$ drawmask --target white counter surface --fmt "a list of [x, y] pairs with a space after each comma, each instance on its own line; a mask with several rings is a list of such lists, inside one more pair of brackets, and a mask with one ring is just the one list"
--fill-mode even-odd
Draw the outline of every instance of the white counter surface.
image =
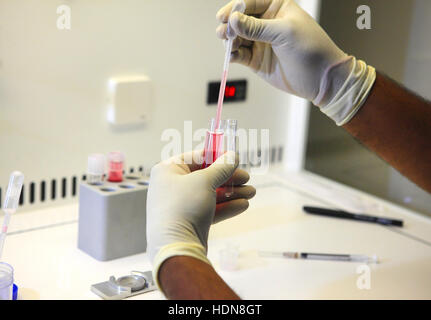
[[[431, 219], [311, 174], [282, 174], [274, 173], [253, 177], [252, 182], [257, 188], [257, 194], [248, 211], [240, 216], [214, 226], [211, 230], [209, 244], [209, 257], [216, 269], [225, 280], [242, 298], [249, 299], [431, 299]], [[132, 270], [150, 271], [150, 266], [146, 253], [108, 262], [99, 262], [77, 249], [78, 205], [73, 204], [16, 214], [12, 217], [10, 233], [6, 240], [3, 259], [15, 268], [15, 281], [20, 287], [19, 299], [100, 299], [90, 291], [90, 285], [107, 280], [112, 275], [117, 277], [128, 274]], [[365, 275], [357, 273], [361, 264], [356, 263], [262, 258], [257, 255], [257, 250], [282, 251], [295, 251], [378, 255], [381, 263], [370, 266], [370, 289], [359, 289], [356, 282]], [[349, 209], [362, 209], [371, 214], [404, 219], [405, 228], [387, 227], [366, 223], [307, 215], [302, 210], [303, 205], [311, 205]], [[240, 247], [239, 269], [233, 271], [222, 271], [219, 265], [219, 250], [229, 243]], [[161, 293], [157, 291], [133, 297], [132, 299], [162, 299]]]

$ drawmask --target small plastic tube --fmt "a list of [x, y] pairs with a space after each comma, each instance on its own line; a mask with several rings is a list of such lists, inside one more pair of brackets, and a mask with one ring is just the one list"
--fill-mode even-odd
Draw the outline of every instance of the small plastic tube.
[[238, 269], [239, 267], [239, 246], [235, 245], [231, 243], [228, 243], [225, 247], [219, 251], [219, 261], [221, 269], [227, 271], [234, 271]]
[[15, 213], [19, 205], [19, 200], [21, 193], [22, 187], [24, 180], [24, 176], [20, 171], [16, 171], [11, 174], [5, 200], [4, 202], [3, 209], [5, 213], [2, 226], [0, 232], [0, 258], [1, 258], [8, 229], [12, 213]]
[[92, 154], [88, 157], [87, 178], [87, 183], [93, 185], [101, 185], [103, 182], [104, 177], [105, 173], [106, 163], [106, 156], [103, 154]]
[[21, 172], [17, 171], [16, 171], [11, 174], [7, 191], [5, 201], [3, 206], [3, 210], [7, 213], [9, 214], [14, 213], [17, 209], [19, 205], [19, 200], [23, 183], [24, 181], [24, 176]]
[[[226, 122], [225, 136], [226, 140], [226, 151], [238, 152], [237, 151], [237, 145], [236, 141], [237, 131], [237, 120], [229, 119]], [[233, 196], [234, 192], [234, 183], [232, 179], [226, 183], [226, 188], [225, 197], [229, 197]]]
[[0, 300], [13, 300], [13, 290], [14, 272], [13, 268], [9, 264], [0, 262]]
[[108, 155], [108, 181], [113, 182], [122, 182], [123, 180], [123, 176], [124, 162], [125, 158], [123, 153], [119, 152], [110, 152]]

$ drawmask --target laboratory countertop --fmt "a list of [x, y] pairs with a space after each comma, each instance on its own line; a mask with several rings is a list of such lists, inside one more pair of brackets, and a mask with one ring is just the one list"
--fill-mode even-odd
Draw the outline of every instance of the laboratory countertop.
[[[431, 299], [431, 219], [321, 177], [306, 172], [293, 174], [272, 171], [264, 176], [252, 176], [251, 183], [257, 187], [257, 194], [244, 214], [212, 227], [209, 240], [209, 257], [217, 271], [228, 284], [244, 299]], [[117, 277], [129, 274], [133, 270], [147, 271], [151, 269], [146, 253], [106, 262], [99, 262], [77, 248], [78, 220], [78, 203], [15, 214], [12, 220], [3, 258], [15, 268], [15, 282], [20, 286], [19, 299], [101, 299], [89, 290], [92, 284], [105, 281], [112, 275]], [[403, 219], [405, 223], [405, 228], [388, 227], [367, 223], [307, 215], [301, 210], [304, 205], [332, 207]], [[361, 263], [264, 258], [257, 255], [257, 250], [278, 251], [292, 251], [378, 255], [380, 263], [365, 266]], [[238, 269], [227, 272], [220, 267], [219, 252], [228, 245], [236, 245], [239, 249]], [[159, 290], [129, 298], [132, 299], [163, 299]]]

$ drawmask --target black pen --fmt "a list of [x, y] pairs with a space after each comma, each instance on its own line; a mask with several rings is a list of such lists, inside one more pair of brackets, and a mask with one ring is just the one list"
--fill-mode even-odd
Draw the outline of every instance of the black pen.
[[403, 227], [403, 221], [394, 219], [379, 217], [372, 216], [361, 214], [356, 214], [340, 210], [334, 210], [322, 208], [304, 206], [303, 209], [306, 213], [317, 215], [331, 217], [360, 221], [380, 224], [383, 225], [390, 226]]

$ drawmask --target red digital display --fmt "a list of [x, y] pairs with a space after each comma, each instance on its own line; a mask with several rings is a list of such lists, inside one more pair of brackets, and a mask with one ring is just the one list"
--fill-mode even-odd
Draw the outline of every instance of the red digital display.
[[[228, 81], [226, 85], [224, 97], [224, 103], [238, 102], [242, 102], [246, 100], [247, 84], [247, 80], [235, 80], [233, 81]], [[217, 104], [220, 90], [220, 82], [210, 82], [208, 85], [208, 90], [207, 103], [208, 105]]]
[[225, 95], [226, 98], [234, 97], [236, 92], [236, 87], [234, 86], [226, 86]]

